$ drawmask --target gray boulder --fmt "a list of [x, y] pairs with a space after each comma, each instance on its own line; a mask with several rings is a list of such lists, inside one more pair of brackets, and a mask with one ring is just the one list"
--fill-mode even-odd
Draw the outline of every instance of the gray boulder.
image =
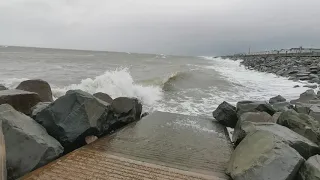
[[31, 113], [31, 108], [41, 101], [39, 95], [35, 93], [31, 92], [24, 91], [20, 90], [2, 90], [4, 91], [0, 91], [0, 104], [9, 104], [16, 109], [16, 110], [28, 115], [32, 114]]
[[240, 117], [243, 113], [248, 112], [266, 112], [272, 116], [276, 111], [275, 110], [270, 104], [264, 101], [241, 101], [237, 103], [237, 116]]
[[140, 118], [141, 110], [141, 104], [135, 105], [136, 101], [135, 99], [131, 101], [127, 100], [122, 101], [114, 100], [112, 105], [97, 98], [88, 93], [78, 90], [71, 90], [66, 93], [66, 95], [61, 97], [52, 103], [36, 115], [36, 121], [45, 127], [49, 134], [58, 140], [65, 148], [66, 152], [71, 151], [86, 144], [85, 137], [90, 136], [95, 136], [99, 137], [123, 126]]
[[[258, 123], [246, 121], [246, 122], [241, 123], [238, 129], [235, 129], [233, 139], [234, 139], [239, 142], [247, 135], [254, 132], [259, 130], [264, 131], [270, 132], [271, 133], [278, 137], [282, 142], [288, 145], [297, 151], [302, 156], [306, 159], [320, 152], [320, 149], [318, 145], [304, 137], [296, 133], [288, 128], [274, 123], [270, 123], [266, 122], [267, 123], [260, 122]], [[238, 132], [241, 131], [240, 133]]]
[[248, 135], [247, 135], [245, 139], [237, 146], [232, 155], [228, 165], [227, 172], [232, 178], [234, 180], [294, 180], [297, 173], [301, 165], [304, 161], [303, 157], [295, 150], [286, 144], [281, 141], [278, 137], [273, 134], [269, 132], [263, 131], [257, 131], [253, 133]]
[[37, 114], [47, 107], [52, 102], [39, 102], [39, 103], [35, 105], [35, 106], [31, 108], [32, 113], [31, 116], [34, 120], [35, 119]]
[[305, 85], [302, 87], [312, 88], [310, 89], [315, 89], [319, 86], [315, 85]]
[[309, 114], [309, 115], [319, 122], [320, 122], [320, 109], [319, 105], [313, 105], [310, 107]]
[[297, 88], [301, 86], [298, 85], [296, 85], [292, 88]]
[[52, 137], [48, 135], [44, 128], [29, 117], [15, 110], [9, 105], [5, 104], [0, 105], [0, 119], [3, 124], [3, 133], [5, 138], [6, 150], [7, 165], [8, 175], [8, 179], [15, 179], [36, 168], [44, 165], [58, 157], [63, 151], [63, 148], [59, 142]]
[[280, 102], [286, 102], [286, 99], [280, 95], [270, 98], [269, 103], [272, 104]]
[[100, 99], [101, 100], [111, 104], [113, 100], [109, 95], [101, 92], [99, 92], [94, 94], [93, 95], [93, 96]]
[[301, 167], [297, 176], [297, 180], [320, 180], [320, 157], [319, 155], [315, 155], [317, 156], [310, 157]]
[[140, 119], [142, 111], [142, 105], [140, 101], [139, 103], [139, 100], [135, 98], [121, 97], [117, 97], [119, 98], [114, 99], [111, 104], [112, 110], [116, 116], [119, 121], [123, 121], [123, 117], [124, 117], [124, 121], [127, 121], [128, 118], [132, 119], [132, 121]]
[[316, 94], [315, 94], [314, 90], [310, 89], [301, 94], [300, 95], [299, 99], [295, 100], [293, 100], [290, 102], [294, 104], [298, 102], [306, 103], [310, 101], [310, 100], [314, 100], [318, 99]]
[[8, 90], [7, 89], [4, 85], [0, 84], [0, 91], [4, 90]]
[[233, 128], [235, 127], [238, 120], [237, 114], [236, 111], [236, 107], [235, 107], [228, 103], [224, 101], [224, 102], [219, 105], [216, 110], [212, 113], [214, 118], [221, 124], [225, 126]]
[[51, 102], [53, 101], [51, 88], [48, 82], [42, 80], [36, 79], [38, 80], [27, 80], [20, 83], [16, 88], [17, 89], [26, 91], [33, 92], [38, 94], [41, 100], [41, 101], [46, 102]]
[[273, 107], [275, 111], [279, 112], [283, 112], [289, 110], [289, 109], [293, 109], [294, 107], [291, 103], [287, 102], [276, 102], [278, 103], [273, 103], [272, 106]]
[[318, 121], [317, 121], [312, 117], [306, 114], [302, 113], [297, 113], [297, 112], [293, 110], [289, 110], [287, 111], [282, 113], [279, 118], [277, 122], [279, 124], [283, 126], [287, 127], [297, 133], [307, 138], [313, 142], [319, 145], [320, 143], [320, 125]]
[[299, 102], [295, 104], [294, 110], [299, 113], [309, 114], [310, 110], [310, 108], [314, 105], [307, 103], [301, 103]]

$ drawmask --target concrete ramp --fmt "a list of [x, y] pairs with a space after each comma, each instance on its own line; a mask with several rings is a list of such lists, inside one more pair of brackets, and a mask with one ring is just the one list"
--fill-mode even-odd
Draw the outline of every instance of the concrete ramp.
[[91, 179], [112, 180], [110, 179], [120, 180], [124, 179], [128, 180], [135, 179], [152, 180], [156, 179], [161, 180], [182, 180], [186, 179], [205, 180], [227, 180], [228, 178], [225, 174], [226, 165], [231, 155], [232, 147], [227, 135], [226, 129], [218, 123], [213, 122], [209, 119], [169, 113], [163, 112], [156, 112], [144, 118], [138, 122], [130, 125], [110, 136], [102, 138], [91, 144], [74, 151], [63, 157], [23, 177], [22, 179], [33, 180], [61, 180], [68, 179], [72, 180]]

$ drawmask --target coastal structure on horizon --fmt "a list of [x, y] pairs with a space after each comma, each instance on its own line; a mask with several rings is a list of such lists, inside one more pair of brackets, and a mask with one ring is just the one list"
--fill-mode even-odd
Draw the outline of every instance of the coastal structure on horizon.
[[286, 49], [276, 50], [270, 50], [264, 51], [252, 52], [250, 49], [248, 53], [242, 53], [234, 54], [234, 56], [247, 56], [264, 55], [298, 55], [315, 56], [320, 56], [320, 48], [304, 48], [301, 46], [302, 47]]

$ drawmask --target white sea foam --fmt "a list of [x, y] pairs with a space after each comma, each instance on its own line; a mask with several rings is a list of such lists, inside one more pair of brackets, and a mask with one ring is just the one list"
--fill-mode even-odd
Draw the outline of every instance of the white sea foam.
[[28, 80], [27, 78], [10, 78], [6, 79], [0, 79], [0, 84], [1, 84], [10, 89], [14, 89], [15, 88], [23, 81]]
[[53, 93], [54, 97], [59, 97], [65, 94], [66, 91], [74, 89], [80, 89], [87, 92], [92, 94], [98, 92], [103, 92], [109, 94], [113, 98], [122, 96], [131, 97], [135, 97], [139, 99], [146, 105], [152, 105], [162, 98], [163, 93], [160, 87], [152, 86], [143, 86], [135, 83], [132, 77], [127, 69], [120, 69], [113, 71], [106, 71], [105, 73], [94, 78], [90, 78], [84, 79], [78, 84], [73, 84], [66, 87], [60, 88], [53, 87]]

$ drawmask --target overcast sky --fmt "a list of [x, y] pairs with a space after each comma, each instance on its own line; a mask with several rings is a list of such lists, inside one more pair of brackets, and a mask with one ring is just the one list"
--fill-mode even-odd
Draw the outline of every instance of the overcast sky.
[[320, 47], [320, 0], [0, 0], [0, 44], [45, 47], [100, 50], [155, 53], [195, 55], [219, 55], [247, 51], [250, 46], [253, 51], [269, 49], [305, 46]]

